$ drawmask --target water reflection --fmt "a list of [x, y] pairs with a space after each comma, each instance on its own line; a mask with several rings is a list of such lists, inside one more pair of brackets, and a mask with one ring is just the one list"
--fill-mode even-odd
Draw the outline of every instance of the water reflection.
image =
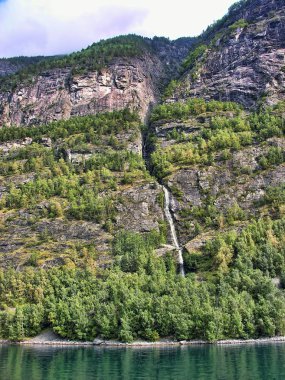
[[82, 347], [84, 348], [72, 347], [38, 347], [0, 346], [0, 380], [69, 380], [74, 379], [79, 380], [102, 379], [122, 380], [135, 379], [165, 379], [226, 380], [285, 379], [285, 344], [276, 344], [226, 347], [206, 346], [168, 348], [108, 349]]

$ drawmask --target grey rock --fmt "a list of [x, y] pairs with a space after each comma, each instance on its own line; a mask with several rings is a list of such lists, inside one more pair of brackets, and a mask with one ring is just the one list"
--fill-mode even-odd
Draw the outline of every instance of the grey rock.
[[[214, 46], [210, 46], [202, 58], [193, 69], [186, 73], [182, 79], [182, 90], [176, 92], [176, 99], [186, 98], [190, 96], [227, 101], [235, 101], [241, 103], [248, 108], [255, 107], [264, 96], [268, 104], [273, 104], [285, 98], [285, 74], [284, 70], [285, 62], [285, 6], [283, 0], [253, 0], [240, 10], [230, 14], [222, 29], [216, 30], [203, 42], [208, 43], [211, 38], [215, 38], [217, 32], [221, 32], [222, 36]], [[245, 27], [231, 32], [228, 27], [243, 18], [249, 24]]]
[[157, 197], [161, 191], [160, 187], [155, 184], [145, 184], [138, 187], [133, 187], [124, 191], [121, 196], [122, 200], [117, 206], [118, 215], [116, 219], [116, 224], [118, 228], [124, 229], [137, 232], [148, 232], [153, 229], [157, 229], [160, 221], [164, 219], [163, 211], [157, 201]]
[[105, 68], [82, 75], [72, 75], [71, 68], [53, 69], [43, 72], [34, 77], [31, 84], [19, 84], [15, 90], [8, 92], [0, 90], [0, 125], [35, 125], [61, 119], [67, 119], [73, 116], [79, 116], [129, 108], [138, 112], [144, 121], [148, 114], [150, 106], [158, 101], [163, 83], [167, 83], [171, 75], [176, 75], [180, 64], [187, 54], [193, 39], [182, 39], [172, 42], [157, 38], [148, 42], [153, 45], [153, 49], [140, 57], [122, 58], [116, 58]]

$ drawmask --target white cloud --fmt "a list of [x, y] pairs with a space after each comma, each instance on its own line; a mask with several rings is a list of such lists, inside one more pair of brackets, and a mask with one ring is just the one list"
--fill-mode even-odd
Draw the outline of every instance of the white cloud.
[[173, 2], [163, 2], [152, 0], [82, 0], [78, 1], [72, 0], [8, 0], [0, 5], [0, 56], [35, 55], [59, 54], [79, 50], [100, 39], [120, 34], [135, 33], [147, 36], [163, 35], [173, 39], [182, 36], [197, 35], [212, 22], [222, 16], [234, 1], [230, 0], [187, 0], [177, 0]]

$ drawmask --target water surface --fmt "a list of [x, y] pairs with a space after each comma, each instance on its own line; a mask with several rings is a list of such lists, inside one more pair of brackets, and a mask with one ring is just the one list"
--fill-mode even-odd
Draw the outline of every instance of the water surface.
[[148, 379], [164, 379], [227, 380], [263, 380], [285, 379], [285, 344], [280, 342], [275, 344], [231, 346], [208, 346], [157, 348], [110, 348], [76, 347], [58, 347], [0, 346], [0, 380], [78, 380], [105, 379], [109, 380]]

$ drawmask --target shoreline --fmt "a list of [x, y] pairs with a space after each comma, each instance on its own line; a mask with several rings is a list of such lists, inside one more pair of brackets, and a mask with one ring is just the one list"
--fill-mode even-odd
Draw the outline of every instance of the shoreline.
[[220, 340], [212, 342], [201, 340], [179, 341], [163, 340], [155, 342], [139, 341], [135, 341], [130, 343], [126, 343], [117, 341], [108, 341], [96, 339], [93, 341], [71, 341], [62, 339], [56, 340], [38, 340], [34, 339], [15, 342], [7, 340], [0, 340], [0, 345], [9, 345], [32, 346], [54, 346], [60, 347], [64, 346], [93, 347], [112, 348], [110, 347], [123, 348], [166, 347], [191, 346], [203, 345], [226, 346], [231, 346], [255, 344], [281, 343], [285, 343], [285, 336], [278, 336], [276, 337], [252, 339], [238, 339]]

